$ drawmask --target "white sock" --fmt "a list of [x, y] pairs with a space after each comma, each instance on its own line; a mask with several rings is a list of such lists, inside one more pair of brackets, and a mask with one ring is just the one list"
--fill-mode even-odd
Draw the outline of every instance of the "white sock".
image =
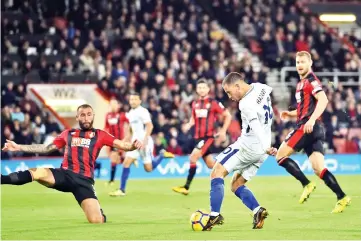
[[256, 214], [259, 210], [261, 207], [262, 206], [260, 206], [256, 207], [253, 211], [253, 214]]
[[212, 212], [211, 211], [210, 216], [218, 216], [220, 214], [217, 212]]

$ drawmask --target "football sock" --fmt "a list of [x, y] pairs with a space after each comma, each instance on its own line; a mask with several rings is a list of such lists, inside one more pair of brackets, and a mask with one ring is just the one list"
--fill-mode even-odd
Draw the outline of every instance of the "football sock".
[[189, 173], [188, 174], [186, 183], [184, 187], [184, 188], [188, 190], [193, 179], [196, 173], [197, 166], [196, 163], [190, 163]]
[[346, 196], [346, 195], [342, 190], [337, 181], [334, 175], [325, 168], [321, 173], [320, 176], [320, 178], [324, 180], [325, 184], [336, 194], [338, 200], [339, 200]]
[[252, 211], [254, 211], [259, 205], [258, 201], [256, 199], [250, 189], [249, 189], [245, 186], [243, 185], [239, 187], [238, 188], [235, 192], [235, 195], [242, 200], [243, 203]]
[[101, 171], [101, 164], [97, 162], [95, 164], [94, 170], [98, 170], [97, 175], [98, 179], [100, 177]]
[[115, 177], [116, 167], [117, 169], [117, 164], [115, 163], [111, 163], [111, 173], [110, 182], [113, 182]]
[[152, 164], [152, 169], [154, 170], [162, 161], [164, 159], [164, 155], [162, 154], [159, 155], [153, 159]]
[[286, 169], [286, 171], [296, 178], [296, 179], [300, 181], [303, 186], [305, 186], [309, 184], [310, 182], [308, 179], [301, 170], [297, 163], [295, 161], [288, 157], [284, 157], [286, 158], [280, 158], [282, 159], [278, 160], [278, 164]]
[[210, 200], [211, 211], [211, 215], [214, 216], [220, 213], [220, 211], [224, 195], [224, 179], [222, 178], [215, 178], [211, 180]]
[[123, 167], [122, 176], [121, 174], [121, 178], [120, 191], [121, 189], [124, 193], [125, 192], [126, 184], [129, 176], [130, 170], [129, 166], [127, 169], [127, 167]]
[[1, 184], [20, 185], [21, 185], [32, 182], [33, 180], [32, 176], [29, 170], [25, 170], [27, 171], [22, 171], [11, 173], [8, 175], [1, 175]]

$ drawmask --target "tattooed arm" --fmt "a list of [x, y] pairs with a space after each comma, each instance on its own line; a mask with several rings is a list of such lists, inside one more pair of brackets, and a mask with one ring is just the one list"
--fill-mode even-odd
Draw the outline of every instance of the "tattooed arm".
[[57, 148], [53, 143], [51, 143], [47, 145], [42, 144], [24, 145], [19, 145], [20, 147], [20, 151], [32, 153], [36, 153], [43, 154], [49, 153], [54, 151], [58, 149]]
[[138, 149], [140, 149], [142, 147], [142, 143], [137, 140], [136, 140], [132, 142], [123, 141], [118, 139], [115, 139], [113, 143], [113, 147], [126, 151], [132, 151]]
[[24, 145], [20, 145], [12, 141], [6, 140], [6, 142], [4, 148], [1, 150], [6, 151], [21, 151], [30, 153], [34, 153], [45, 154], [51, 152], [52, 152], [58, 149], [55, 144], [51, 143], [48, 145], [42, 144]]

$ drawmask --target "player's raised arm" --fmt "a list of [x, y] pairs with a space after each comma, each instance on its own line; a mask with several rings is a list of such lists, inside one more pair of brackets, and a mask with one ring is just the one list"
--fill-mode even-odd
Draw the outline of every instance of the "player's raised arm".
[[20, 145], [14, 142], [15, 141], [6, 140], [6, 142], [2, 150], [5, 151], [20, 151], [30, 153], [35, 153], [44, 154], [52, 152], [58, 149], [60, 149], [66, 145], [65, 138], [68, 134], [68, 130], [66, 130], [56, 137], [52, 143], [45, 145], [47, 144], [40, 144], [24, 145]]
[[103, 145], [112, 147], [120, 149], [126, 151], [131, 151], [142, 148], [143, 145], [142, 144], [140, 141], [136, 140], [132, 142], [125, 141], [117, 139], [112, 135], [107, 132], [103, 131], [102, 131], [98, 134], [100, 134], [100, 139]]
[[6, 140], [6, 142], [2, 150], [5, 151], [10, 151], [14, 152], [19, 151], [30, 153], [35, 153], [44, 154], [52, 152], [58, 149], [56, 145], [52, 143], [47, 145], [43, 144], [22, 145], [20, 145], [14, 142], [15, 141]]
[[124, 150], [125, 151], [132, 151], [137, 149], [141, 149], [143, 146], [141, 142], [137, 140], [136, 140], [132, 142], [123, 141], [118, 139], [115, 139], [113, 142], [113, 147]]

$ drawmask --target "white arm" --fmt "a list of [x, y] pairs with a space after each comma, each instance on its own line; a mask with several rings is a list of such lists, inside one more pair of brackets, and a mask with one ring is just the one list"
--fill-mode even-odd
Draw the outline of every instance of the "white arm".
[[264, 152], [266, 152], [270, 146], [267, 146], [267, 140], [264, 138], [262, 125], [258, 117], [257, 113], [254, 109], [246, 108], [248, 107], [244, 108], [240, 108], [241, 112], [244, 113], [245, 116], [249, 123], [249, 125], [255, 135], [261, 144], [261, 147]]
[[269, 146], [267, 146], [267, 144], [263, 134], [263, 131], [262, 126], [259, 119], [258, 118], [254, 118], [250, 120], [249, 121], [249, 125], [251, 128], [253, 132], [258, 139], [261, 144], [261, 146], [262, 150], [266, 153], [267, 149], [268, 151]]

